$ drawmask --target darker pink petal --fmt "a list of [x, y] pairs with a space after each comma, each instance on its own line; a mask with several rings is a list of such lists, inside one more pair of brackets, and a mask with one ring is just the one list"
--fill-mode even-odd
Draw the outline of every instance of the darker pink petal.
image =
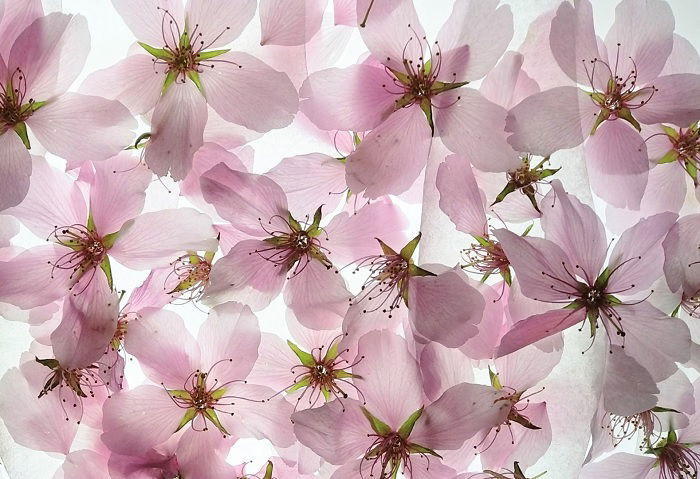
[[585, 318], [585, 310], [581, 309], [555, 309], [542, 314], [532, 316], [516, 323], [510, 331], [504, 335], [498, 348], [496, 353], [496, 357], [504, 356], [568, 328], [574, 325], [582, 322]]
[[32, 161], [28, 151], [20, 139], [14, 131], [8, 130], [0, 136], [0, 156], [4, 159], [0, 164], [0, 212], [10, 207], [18, 205], [26, 196], [30, 186], [30, 177], [32, 170]]
[[454, 223], [458, 230], [471, 235], [487, 236], [487, 224], [482, 195], [469, 162], [456, 155], [450, 155], [439, 167], [436, 181], [436, 185], [440, 195], [439, 207], [450, 219]]

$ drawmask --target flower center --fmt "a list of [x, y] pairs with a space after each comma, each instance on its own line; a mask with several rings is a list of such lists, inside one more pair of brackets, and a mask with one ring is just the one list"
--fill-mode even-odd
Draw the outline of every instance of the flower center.
[[699, 454], [686, 445], [678, 442], [670, 442], [663, 446], [658, 456], [660, 470], [659, 479], [696, 479], [700, 470], [700, 454]]
[[171, 284], [170, 280], [173, 276], [178, 283], [166, 294], [171, 294], [178, 293], [179, 298], [183, 298], [185, 302], [198, 300], [202, 297], [204, 290], [208, 284], [212, 266], [210, 260], [197, 254], [193, 253], [179, 256], [172, 264], [173, 270], [166, 279], [165, 284]]
[[682, 298], [681, 305], [684, 311], [692, 317], [700, 320], [700, 290], [693, 295], [694, 296], [689, 296], [684, 293]]
[[370, 269], [370, 274], [362, 287], [362, 292], [351, 303], [356, 304], [365, 299], [373, 304], [367, 306], [371, 309], [364, 309], [363, 313], [372, 312], [381, 309], [383, 313], [388, 313], [391, 319], [393, 310], [398, 309], [402, 301], [406, 301], [410, 276], [409, 267], [409, 262], [400, 255], [379, 255], [365, 258], [358, 263], [356, 269], [352, 270], [354, 274], [364, 267]]
[[613, 441], [613, 446], [617, 446], [626, 439], [629, 440], [636, 436], [637, 432], [642, 432], [645, 441], [640, 446], [640, 450], [644, 444], [650, 445], [655, 439], [659, 439], [658, 435], [655, 431], [655, 426], [661, 426], [659, 418], [651, 409], [631, 416], [621, 416], [610, 413], [606, 424], [601, 425], [607, 430]]
[[472, 245], [468, 248], [462, 250], [462, 255], [466, 262], [462, 267], [464, 269], [475, 274], [484, 275], [488, 276], [497, 272], [503, 272], [509, 270], [509, 262], [501, 245], [496, 241], [484, 238], [479, 238], [477, 243]]
[[25, 104], [26, 89], [27, 85], [25, 76], [21, 69], [17, 68], [12, 74], [9, 81], [0, 91], [0, 120], [8, 129], [16, 125], [23, 122], [32, 115], [35, 110], [39, 105], [31, 97]]
[[102, 238], [95, 232], [82, 225], [74, 224], [75, 225], [56, 227], [49, 237], [55, 242], [72, 250], [65, 254], [55, 261], [52, 265], [54, 269], [72, 270], [71, 278], [79, 279], [87, 270], [95, 270], [102, 262], [106, 257], [108, 248], [105, 245]]
[[[372, 461], [369, 474], [370, 477], [377, 477], [380, 479], [394, 478], [402, 465], [404, 470], [409, 472], [408, 477], [412, 477], [412, 469], [408, 442], [396, 432], [392, 432], [385, 435], [374, 434], [368, 435], [375, 438], [373, 442], [366, 451], [362, 461]], [[380, 475], [375, 476], [376, 472]]]

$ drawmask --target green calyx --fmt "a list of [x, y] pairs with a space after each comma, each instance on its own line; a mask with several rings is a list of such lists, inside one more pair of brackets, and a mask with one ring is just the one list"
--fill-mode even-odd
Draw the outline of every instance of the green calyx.
[[501, 202], [510, 194], [516, 191], [519, 191], [527, 196], [533, 207], [539, 213], [541, 213], [536, 198], [537, 184], [558, 172], [562, 168], [545, 168], [545, 163], [549, 162], [549, 156], [545, 157], [535, 166], [531, 168], [531, 155], [525, 155], [522, 159], [522, 166], [516, 170], [508, 172], [508, 181], [502, 191], [496, 197], [491, 206]]

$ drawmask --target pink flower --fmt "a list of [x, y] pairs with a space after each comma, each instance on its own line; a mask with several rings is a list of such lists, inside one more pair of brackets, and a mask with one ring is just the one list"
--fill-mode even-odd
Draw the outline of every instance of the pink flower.
[[[449, 149], [466, 157], [478, 167], [490, 171], [505, 171], [518, 164], [517, 155], [508, 145], [502, 132], [505, 125], [506, 110], [488, 101], [477, 90], [460, 88], [468, 82], [482, 78], [496, 63], [505, 50], [512, 35], [512, 19], [509, 6], [498, 7], [498, 1], [458, 1], [434, 44], [427, 40], [411, 0], [372, 4], [371, 19], [359, 30], [373, 57], [364, 63], [343, 69], [333, 68], [312, 74], [301, 87], [301, 109], [319, 128], [331, 130], [371, 131], [347, 160], [347, 183], [353, 193], [363, 192], [369, 198], [402, 193], [411, 186], [424, 167], [430, 150], [434, 129]], [[361, 20], [368, 9], [367, 1], [357, 5], [357, 18]]]
[[[498, 401], [498, 395], [488, 387], [462, 383], [449, 389], [435, 401], [425, 404], [420, 386], [420, 374], [415, 359], [409, 354], [405, 340], [387, 331], [375, 331], [361, 337], [358, 353], [365, 358], [356, 365], [353, 371], [362, 376], [366, 403], [348, 399], [343, 407], [337, 399], [319, 408], [297, 412], [292, 416], [296, 438], [331, 464], [341, 466], [332, 474], [331, 479], [366, 477], [394, 477], [401, 469], [406, 477], [442, 478], [455, 476], [454, 470], [442, 462], [440, 452], [458, 448], [479, 430], [497, 425], [508, 412]], [[389, 367], [392, 374], [384, 374]]]
[[150, 448], [161, 444], [186, 427], [194, 448], [205, 450], [212, 441], [220, 442], [221, 436], [269, 438], [276, 445], [286, 447], [292, 444], [291, 431], [288, 419], [292, 406], [280, 398], [261, 404], [272, 393], [268, 387], [247, 384], [245, 379], [256, 361], [260, 337], [257, 319], [248, 307], [235, 303], [226, 303], [213, 309], [207, 320], [200, 329], [197, 340], [189, 334], [180, 316], [166, 311], [146, 310], [139, 319], [130, 322], [126, 345], [127, 351], [137, 357], [147, 377], [161, 386], [143, 385], [116, 395], [105, 405], [102, 440], [115, 453], [140, 456]]
[[[616, 378], [622, 382], [606, 381], [606, 389], [614, 388], [605, 394], [611, 403], [605, 406], [609, 411], [625, 415], [648, 409], [656, 402], [652, 394], [657, 392], [654, 382], [667, 378], [676, 371], [675, 361], [684, 362], [689, 358], [690, 337], [688, 329], [682, 321], [672, 319], [639, 296], [660, 276], [663, 259], [661, 244], [677, 215], [670, 213], [659, 214], [643, 220], [624, 232], [611, 253], [606, 268], [607, 241], [603, 225], [591, 209], [563, 191], [559, 182], [554, 180], [553, 191], [544, 202], [542, 223], [546, 239], [521, 237], [503, 229], [496, 232], [525, 295], [540, 302], [561, 304], [563, 308], [534, 315], [517, 323], [502, 339], [497, 352], [497, 356], [503, 356], [579, 323], [583, 327], [588, 321], [592, 340], [601, 325], [609, 340], [611, 353], [607, 369], [610, 378]], [[639, 393], [631, 398], [613, 391], [627, 391], [632, 377]]]
[[669, 288], [680, 296], [680, 307], [693, 318], [700, 318], [700, 247], [700, 239], [698, 235], [700, 231], [700, 214], [692, 214], [680, 218], [671, 228], [663, 244], [665, 256], [664, 271]]
[[[50, 152], [77, 164], [90, 160], [103, 160], [116, 154], [130, 142], [136, 123], [123, 104], [96, 96], [88, 96], [66, 91], [80, 73], [87, 57], [90, 40], [85, 17], [53, 13], [43, 17], [28, 1], [26, 7], [8, 8], [1, 33], [5, 50], [11, 45], [0, 65], [0, 150], [4, 159], [0, 168], [0, 211], [20, 203], [29, 189], [32, 161], [27, 150], [31, 148], [28, 131]], [[21, 33], [15, 29], [21, 26], [26, 27]]]
[[205, 291], [205, 299], [213, 303], [228, 300], [236, 300], [248, 304], [255, 310], [262, 309], [284, 289], [284, 300], [302, 323], [308, 327], [333, 329], [333, 317], [339, 318], [345, 315], [350, 295], [340, 274], [333, 264], [347, 263], [371, 250], [374, 235], [387, 234], [394, 238], [402, 236], [403, 219], [393, 205], [387, 200], [368, 205], [353, 215], [342, 213], [336, 216], [325, 226], [321, 226], [322, 216], [321, 207], [317, 207], [312, 220], [307, 215], [305, 223], [297, 221], [289, 212], [285, 193], [276, 183], [267, 177], [232, 170], [223, 164], [219, 164], [204, 174], [201, 179], [202, 192], [205, 200], [214, 205], [219, 215], [250, 238], [237, 243], [226, 256], [215, 263], [211, 273], [210, 284]]
[[584, 146], [591, 183], [596, 194], [613, 206], [638, 209], [647, 184], [649, 165], [646, 145], [639, 133], [642, 124], [653, 125], [664, 121], [686, 126], [700, 115], [700, 75], [687, 73], [660, 75], [673, 47], [674, 18], [670, 7], [663, 1], [624, 0], [617, 6], [615, 21], [602, 44], [598, 42], [594, 31], [591, 3], [583, 0], [574, 5], [562, 3], [551, 23], [550, 47], [559, 66], [573, 82], [586, 86], [590, 91], [586, 92], [575, 86], [560, 86], [529, 97], [511, 109], [506, 129], [513, 133], [508, 140], [518, 150], [546, 156], [558, 150], [577, 146], [588, 138]]
[[110, 256], [129, 268], [146, 269], [168, 265], [171, 260], [187, 250], [212, 250], [218, 247], [209, 217], [192, 209], [182, 208], [140, 214], [144, 204], [145, 190], [151, 179], [150, 171], [142, 167], [133, 168], [133, 160], [127, 152], [106, 161], [85, 166], [83, 172], [89, 183], [89, 201], [83, 194], [80, 184], [67, 174], [57, 171], [41, 160], [35, 160], [32, 185], [23, 203], [12, 210], [12, 214], [23, 222], [33, 233], [50, 241], [50, 245], [33, 248], [22, 253], [3, 264], [0, 274], [0, 298], [26, 309], [47, 303], [66, 295], [70, 289], [79, 294], [96, 274], [105, 274], [111, 284]]
[[169, 173], [176, 180], [183, 179], [192, 167], [193, 155], [203, 143], [203, 133], [207, 118], [207, 105], [211, 106], [223, 119], [259, 132], [288, 126], [298, 108], [298, 96], [295, 88], [286, 74], [275, 70], [249, 54], [222, 49], [240, 35], [255, 13], [256, 0], [246, 0], [235, 5], [225, 0], [189, 0], [184, 11], [179, 0], [114, 0], [113, 5], [146, 52], [130, 56], [110, 68], [100, 71], [83, 87], [83, 91], [98, 91], [109, 98], [119, 99], [135, 113], [145, 113], [153, 109], [151, 135], [145, 151], [145, 161], [156, 174], [163, 176]]
[[468, 283], [468, 279], [459, 268], [451, 269], [438, 265], [439, 275], [413, 263], [412, 257], [420, 240], [420, 233], [398, 252], [377, 237], [382, 254], [372, 254], [356, 261], [356, 268], [353, 272], [358, 274], [364, 267], [370, 272], [359, 293], [353, 300], [343, 323], [343, 329], [354, 342], [368, 331], [386, 329], [394, 329], [407, 318], [416, 337], [438, 342], [448, 347], [459, 347], [478, 333], [477, 325], [482, 319], [485, 303], [481, 293]]

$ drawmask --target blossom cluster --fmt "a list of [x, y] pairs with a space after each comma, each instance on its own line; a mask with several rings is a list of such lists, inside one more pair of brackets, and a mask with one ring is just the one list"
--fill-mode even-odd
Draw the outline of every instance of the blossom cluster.
[[[133, 33], [134, 45], [119, 63], [91, 73], [76, 86], [91, 48], [87, 21], [81, 14], [45, 13], [40, 0], [6, 0], [0, 25], [0, 316], [27, 324], [33, 341], [0, 379], [0, 420], [17, 445], [62, 458], [53, 478], [274, 479], [500, 479], [697, 478], [700, 473], [700, 176], [700, 56], [689, 41], [676, 33], [673, 11], [665, 0], [621, 0], [609, 31], [595, 29], [591, 0], [564, 1], [535, 19], [522, 45], [513, 47], [514, 21], [510, 6], [497, 0], [456, 0], [439, 31], [425, 30], [411, 0], [112, 0], [116, 18]], [[275, 159], [273, 168], [260, 167], [257, 142], [282, 130], [317, 149]], [[248, 440], [274, 451], [262, 464], [234, 463], [231, 453]], [[336, 65], [355, 35], [366, 52], [343, 68]], [[241, 34], [252, 26], [259, 29], [256, 48], [239, 47]], [[126, 274], [141, 274], [142, 284], [127, 288]], [[420, 227], [406, 212], [422, 207]], [[570, 457], [553, 468], [563, 448]]]

